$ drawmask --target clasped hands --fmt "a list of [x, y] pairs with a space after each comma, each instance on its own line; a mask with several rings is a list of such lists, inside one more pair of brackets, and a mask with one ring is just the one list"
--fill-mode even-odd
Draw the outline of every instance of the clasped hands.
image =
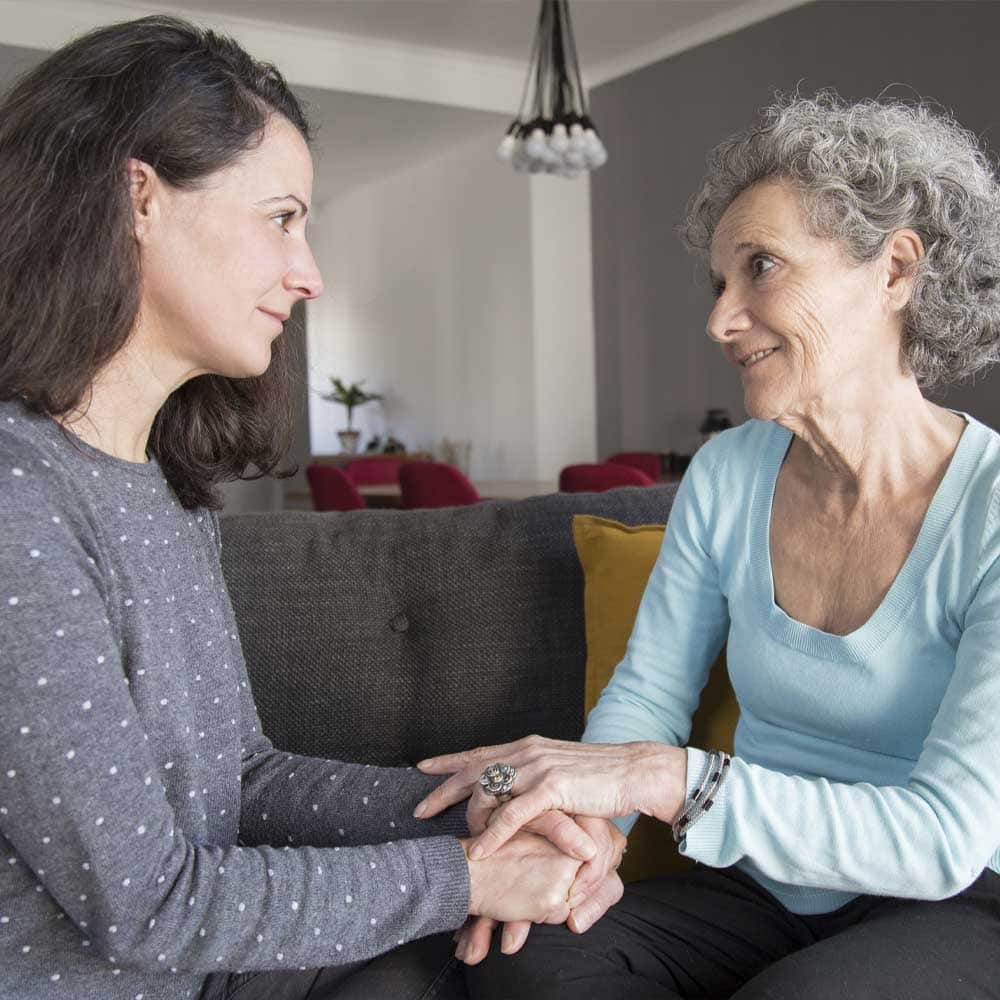
[[[431, 758], [417, 765], [424, 773], [450, 776], [417, 806], [413, 815], [426, 819], [467, 798], [467, 820], [472, 838], [463, 842], [470, 868], [470, 919], [459, 933], [456, 955], [469, 965], [485, 958], [495, 926], [504, 922], [501, 950], [510, 955], [524, 945], [532, 923], [565, 923], [575, 933], [583, 933], [620, 899], [624, 888], [617, 873], [626, 839], [609, 819], [641, 812], [670, 823], [683, 804], [686, 784], [686, 754], [683, 749], [651, 742], [600, 744], [559, 741], [530, 736], [516, 742]], [[490, 763], [510, 763], [518, 769], [512, 799], [502, 804], [478, 785], [481, 772]]]

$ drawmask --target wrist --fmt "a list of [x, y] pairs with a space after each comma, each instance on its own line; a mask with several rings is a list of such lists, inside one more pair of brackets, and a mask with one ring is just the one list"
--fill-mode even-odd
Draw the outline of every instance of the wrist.
[[639, 792], [636, 808], [638, 812], [651, 816], [661, 822], [670, 824], [683, 807], [687, 791], [687, 755], [685, 749], [661, 743], [644, 742], [637, 745], [636, 769], [638, 773], [635, 784]]
[[457, 838], [464, 852], [468, 868], [469, 890], [469, 915], [479, 915], [482, 903], [478, 875], [479, 868], [482, 862], [473, 861], [469, 856], [469, 851], [473, 838]]

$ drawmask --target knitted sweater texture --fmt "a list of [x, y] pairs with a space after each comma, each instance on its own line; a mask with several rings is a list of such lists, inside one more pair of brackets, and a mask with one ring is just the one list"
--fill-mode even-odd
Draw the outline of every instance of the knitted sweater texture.
[[219, 971], [309, 968], [370, 958], [406, 940], [460, 926], [468, 910], [468, 865], [456, 836], [467, 832], [459, 809], [429, 823], [411, 819], [412, 807], [439, 781], [409, 769], [389, 769], [301, 757], [277, 751], [261, 731], [220, 566], [217, 517], [181, 508], [156, 462], [130, 464], [94, 449], [13, 400], [0, 405], [0, 669], [0, 999], [177, 1000], [197, 996], [206, 974]]

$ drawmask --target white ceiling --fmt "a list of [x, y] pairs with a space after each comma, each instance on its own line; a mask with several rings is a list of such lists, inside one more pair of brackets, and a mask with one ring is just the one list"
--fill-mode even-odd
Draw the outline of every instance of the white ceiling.
[[[160, 9], [221, 17], [231, 22], [284, 27], [288, 30], [313, 32], [385, 46], [401, 46], [411, 51], [444, 53], [519, 67], [526, 65], [540, 9], [540, 0], [161, 0]], [[673, 54], [737, 30], [812, 0], [569, 0], [585, 85], [591, 87]], [[111, 0], [123, 6], [144, 6], [147, 0]]]
[[[162, 10], [189, 14], [207, 24], [218, 18], [223, 31], [245, 31], [252, 52], [277, 40], [284, 46], [275, 60], [311, 105], [310, 118], [318, 125], [316, 201], [325, 202], [375, 178], [431, 156], [459, 142], [481, 136], [488, 158], [517, 107], [514, 95], [497, 102], [449, 106], [435, 95], [465, 93], [454, 81], [462, 78], [466, 87], [488, 79], [495, 66], [512, 94], [519, 93], [540, 6], [539, 0], [159, 0], [153, 8], [148, 0], [0, 0], [18, 16], [0, 17], [0, 85], [36, 60], [40, 49], [58, 47], [65, 39], [53, 31], [57, 11], [80, 12], [81, 22], [70, 35], [95, 24]], [[593, 85], [797, 5], [808, 0], [570, 0], [585, 85]], [[385, 71], [403, 65], [404, 86], [367, 92], [364, 71], [375, 62]], [[311, 86], [307, 67], [340, 66], [341, 84]], [[437, 91], [412, 92], [411, 79], [452, 81]]]
[[[193, 0], [185, 5], [191, 9], [325, 31], [403, 45], [455, 51], [508, 61], [527, 62], [540, 6], [539, 0]], [[748, 0], [573, 0], [571, 12], [580, 58], [594, 65], [617, 61], [658, 39], [689, 31], [702, 23], [746, 6]]]
[[[169, 5], [190, 13], [265, 24], [279, 23], [286, 29], [322, 32], [376, 44], [444, 52], [515, 64], [519, 73], [525, 71], [540, 7], [540, 0], [173, 0]], [[317, 174], [317, 196], [323, 201], [339, 196], [374, 176], [383, 176], [457, 143], [480, 135], [489, 157], [511, 116], [327, 90], [295, 88], [311, 102], [311, 118], [320, 125], [316, 162], [329, 166]], [[571, 10], [576, 40], [585, 78], [607, 76], [609, 67], [641, 64], [641, 54], [662, 45], [677, 47], [677, 39], [696, 39], [718, 33], [735, 20], [746, 21], [793, 5], [801, 0], [571, 0]]]
[[[320, 211], [325, 203], [344, 195], [368, 181], [394, 173], [412, 163], [424, 160], [459, 143], [482, 137], [487, 164], [493, 165], [492, 153], [508, 122], [508, 117], [494, 113], [368, 95], [295, 86], [296, 94], [305, 101], [307, 114], [315, 130], [314, 156], [317, 168], [314, 196], [315, 207]], [[46, 54], [37, 50], [0, 44], [0, 96], [16, 77], [32, 68]]]

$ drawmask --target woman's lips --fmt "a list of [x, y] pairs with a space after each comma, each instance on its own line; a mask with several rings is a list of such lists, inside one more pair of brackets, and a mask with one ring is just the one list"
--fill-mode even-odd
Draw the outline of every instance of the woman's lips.
[[266, 316], [275, 321], [278, 325], [283, 327], [284, 322], [288, 318], [261, 308], [258, 309]]
[[753, 353], [739, 362], [741, 368], [746, 371], [756, 367], [776, 352], [780, 348], [771, 348], [758, 351]]

